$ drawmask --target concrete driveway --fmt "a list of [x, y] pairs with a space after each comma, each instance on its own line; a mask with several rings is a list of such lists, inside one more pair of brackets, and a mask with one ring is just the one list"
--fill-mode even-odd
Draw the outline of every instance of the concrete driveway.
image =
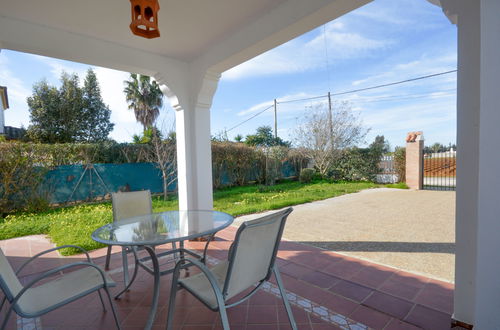
[[[288, 220], [284, 235], [286, 239], [312, 245], [345, 254], [451, 282], [454, 282], [455, 191], [418, 191], [382, 188], [366, 190], [362, 192], [295, 206]], [[256, 216], [252, 215], [237, 218], [237, 223]]]

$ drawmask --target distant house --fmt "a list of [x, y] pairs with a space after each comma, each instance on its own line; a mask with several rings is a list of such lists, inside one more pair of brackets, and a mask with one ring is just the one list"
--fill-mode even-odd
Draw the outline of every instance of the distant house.
[[5, 126], [4, 111], [9, 108], [8, 96], [7, 91], [7, 87], [1, 86], [0, 87], [0, 135], [4, 135], [5, 133]]

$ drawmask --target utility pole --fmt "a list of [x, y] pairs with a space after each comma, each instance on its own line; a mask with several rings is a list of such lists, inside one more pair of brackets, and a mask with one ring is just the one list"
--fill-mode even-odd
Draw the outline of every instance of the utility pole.
[[278, 100], [274, 99], [274, 125], [275, 139], [279, 138], [278, 137], [277, 126], [277, 101]]
[[328, 100], [329, 118], [329, 123], [330, 137], [330, 141], [331, 147], [333, 150], [333, 122], [332, 109], [331, 94], [332, 93], [328, 92]]

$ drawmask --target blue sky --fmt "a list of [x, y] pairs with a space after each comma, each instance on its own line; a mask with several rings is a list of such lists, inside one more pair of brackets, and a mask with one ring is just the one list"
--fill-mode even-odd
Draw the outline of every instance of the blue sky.
[[[456, 69], [456, 27], [450, 23], [439, 8], [423, 0], [377, 0], [224, 73], [212, 104], [212, 134], [216, 135], [228, 130], [272, 104], [273, 100], [284, 101], [326, 95], [329, 91], [333, 93], [358, 89]], [[427, 145], [436, 142], [447, 143], [456, 141], [456, 73], [368, 91], [344, 95], [333, 100], [347, 100], [369, 130], [365, 142], [370, 143], [376, 135], [384, 135], [392, 146], [403, 145], [407, 131], [423, 130]], [[26, 103], [33, 84], [43, 78], [58, 86], [61, 71], [77, 72], [82, 78], [89, 66], [44, 57], [3, 50], [0, 54], [0, 84], [8, 87], [11, 108], [5, 112], [7, 126], [29, 126], [29, 114]], [[141, 132], [142, 128], [136, 122], [132, 111], [128, 111], [123, 92], [123, 80], [128, 77], [128, 73], [101, 68], [95, 68], [101, 87], [104, 100], [112, 110], [111, 120], [116, 124], [111, 137], [118, 141], [131, 141], [131, 136]], [[278, 134], [285, 140], [293, 140], [293, 131], [310, 109], [327, 100], [323, 98], [307, 101], [278, 104]], [[257, 127], [264, 125], [274, 126], [274, 115], [271, 109], [226, 133], [231, 138], [238, 134], [246, 135], [254, 132]], [[173, 110], [166, 104], [159, 119], [161, 127], [173, 128]]]

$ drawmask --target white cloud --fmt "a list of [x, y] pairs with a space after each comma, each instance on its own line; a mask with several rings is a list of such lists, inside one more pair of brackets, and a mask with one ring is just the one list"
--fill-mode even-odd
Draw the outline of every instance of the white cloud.
[[94, 70], [100, 85], [101, 93], [104, 103], [108, 105], [112, 112], [111, 115], [111, 121], [115, 124], [114, 129], [110, 134], [112, 138], [118, 141], [131, 141], [131, 135], [138, 134], [142, 131], [141, 127], [136, 121], [133, 111], [129, 110], [123, 91], [124, 86], [123, 81], [129, 79], [129, 73], [124, 72], [100, 67], [95, 67]]
[[326, 53], [325, 44], [327, 45], [328, 61], [335, 61], [369, 56], [370, 52], [390, 45], [392, 41], [388, 39], [374, 39], [357, 32], [353, 29], [348, 30], [346, 24], [341, 21], [336, 21], [316, 30], [317, 34], [314, 38], [306, 42], [300, 38], [292, 40], [285, 44], [269, 51], [257, 57], [231, 69], [223, 73], [223, 79], [233, 80], [250, 77], [301, 72], [312, 70], [325, 66]]
[[26, 98], [30, 96], [31, 92], [25, 85], [22, 80], [18, 78], [9, 68], [9, 60], [5, 55], [0, 53], [0, 81], [4, 84], [8, 84], [8, 95], [10, 100], [15, 102], [22, 103], [26, 103]]
[[79, 76], [81, 84], [85, 76], [87, 69], [91, 66], [86, 67], [78, 63], [74, 63], [66, 61], [38, 55], [32, 55], [34, 59], [35, 59], [47, 65], [51, 68], [50, 71], [54, 78], [58, 80], [60, 79], [62, 72], [70, 73], [75, 73]]
[[[313, 95], [308, 93], [302, 92], [292, 94], [288, 94], [277, 98], [278, 102], [279, 100], [278, 106], [280, 113], [284, 114], [297, 111], [298, 110], [303, 110], [307, 106], [312, 106], [318, 103], [318, 99], [299, 101], [301, 102], [291, 102], [289, 101], [312, 98], [314, 98], [318, 95]], [[238, 116], [249, 116], [265, 109], [273, 105], [275, 100], [268, 100], [254, 105], [244, 110], [237, 113]]]
[[15, 73], [10, 70], [9, 65], [10, 65], [9, 60], [4, 53], [0, 53], [0, 81], [2, 85], [6, 85], [8, 89], [7, 91], [8, 95], [10, 108], [5, 113], [6, 125], [18, 127], [27, 126], [26, 124], [29, 120], [29, 114], [27, 110], [27, 106], [26, 99], [31, 95], [31, 91], [27, 88], [25, 83], [20, 79], [19, 79]]
[[[422, 55], [420, 59], [391, 65], [387, 68], [385, 72], [375, 74], [363, 79], [354, 81], [350, 84], [358, 88], [368, 87], [376, 85], [380, 85], [433, 74], [450, 71], [456, 69], [456, 54], [437, 56], [430, 57], [426, 55]], [[423, 80], [418, 80], [411, 84], [414, 86], [423, 82], [428, 86], [431, 84], [436, 86], [436, 88], [447, 88], [451, 85], [455, 84], [456, 80], [456, 74], [451, 73], [443, 76], [436, 76], [435, 78]], [[398, 85], [401, 86], [413, 86], [410, 84]]]

